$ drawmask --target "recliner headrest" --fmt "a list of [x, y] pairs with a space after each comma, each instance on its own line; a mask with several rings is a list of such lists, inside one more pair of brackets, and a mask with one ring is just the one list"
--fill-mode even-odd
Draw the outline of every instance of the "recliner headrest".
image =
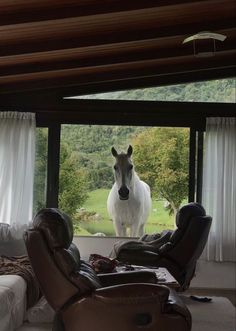
[[206, 214], [205, 209], [198, 203], [193, 202], [189, 203], [180, 208], [176, 215], [176, 224], [179, 229], [183, 229], [187, 224], [190, 218], [197, 216], [205, 216]]
[[44, 235], [48, 243], [49, 247], [53, 249], [58, 248], [69, 248], [72, 242], [73, 238], [73, 225], [72, 221], [69, 216], [65, 214], [56, 208], [46, 208], [39, 211], [34, 218], [33, 223], [33, 227], [40, 230]]

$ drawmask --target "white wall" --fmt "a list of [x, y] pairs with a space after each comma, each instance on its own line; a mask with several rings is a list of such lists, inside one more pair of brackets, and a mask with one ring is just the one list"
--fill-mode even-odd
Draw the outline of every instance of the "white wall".
[[232, 289], [236, 289], [236, 263], [230, 262], [215, 262], [211, 261], [211, 262], [199, 259], [196, 270], [196, 275], [191, 282], [191, 287], [206, 288]]
[[[202, 288], [231, 289], [236, 289], [236, 263], [226, 262], [210, 262], [199, 259], [196, 270], [196, 275], [191, 283], [191, 287]], [[127, 240], [127, 238], [119, 239], [112, 237], [96, 237], [74, 236], [74, 242], [78, 247], [80, 251], [81, 257], [84, 259], [88, 259], [90, 254], [94, 253], [99, 254], [104, 256], [108, 256], [111, 251], [113, 246], [116, 241], [121, 240]], [[128, 239], [132, 240], [133, 238]]]
[[121, 238], [109, 237], [89, 236], [75, 236], [73, 241], [77, 246], [79, 249], [81, 256], [85, 260], [89, 258], [89, 255], [94, 253], [99, 254], [105, 256], [109, 256], [115, 242], [119, 240], [124, 240], [124, 241], [136, 239], [137, 238]]

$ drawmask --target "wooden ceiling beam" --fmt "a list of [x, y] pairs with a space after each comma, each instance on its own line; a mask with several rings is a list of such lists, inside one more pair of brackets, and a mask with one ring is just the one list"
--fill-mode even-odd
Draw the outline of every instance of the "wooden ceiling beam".
[[[94, 15], [105, 13], [117, 12], [138, 9], [175, 5], [177, 4], [182, 5], [189, 2], [189, 0], [159, 0], [158, 2], [155, 0], [137, 0], [135, 1], [119, 0], [75, 0], [6, 0], [0, 0], [0, 19], [1, 25], [17, 24], [22, 23], [64, 18], [79, 16]], [[207, 0], [198, 0], [197, 3]]]
[[[159, 38], [141, 41], [112, 44], [70, 49], [47, 52], [41, 52], [0, 57], [0, 75], [12, 75], [17, 74], [51, 70], [76, 68], [90, 66], [94, 66], [144, 60], [157, 59], [169, 57], [179, 57], [193, 54], [193, 47], [192, 43], [188, 44], [182, 44], [185, 37], [184, 35], [165, 38]], [[217, 32], [228, 36], [224, 42], [216, 41], [216, 53], [233, 49], [236, 43], [236, 29], [230, 30], [221, 30]], [[201, 46], [202, 51], [209, 50], [209, 41], [205, 41]]]
[[166, 37], [174, 35], [190, 34], [205, 30], [216, 30], [235, 27], [235, 2], [232, 0], [218, 0], [218, 6], [215, 6], [215, 1], [209, 0], [210, 1], [191, 2], [181, 5], [177, 5], [143, 9], [126, 12], [117, 12], [109, 14], [94, 15], [82, 17], [77, 17], [47, 21], [26, 23], [4, 26], [0, 26], [0, 56], [47, 51], [66, 48], [80, 47], [130, 41], [160, 37]]
[[194, 71], [183, 73], [185, 72], [173, 74], [157, 75], [146, 77], [132, 78], [114, 81], [100, 82], [92, 82], [85, 84], [78, 84], [66, 86], [61, 86], [53, 88], [42, 87], [36, 90], [20, 91], [9, 90], [2, 94], [0, 92], [0, 104], [4, 105], [32, 100], [36, 103], [40, 103], [44, 100], [59, 100], [65, 97], [84, 95], [117, 91], [122, 91], [127, 90], [162, 86], [166, 86], [211, 80], [217, 79], [232, 78], [236, 78], [236, 70], [235, 65], [231, 67], [225, 68], [208, 69]]
[[[230, 78], [235, 78], [236, 74], [235, 67], [225, 69], [196, 71], [196, 72], [167, 75], [147, 77], [142, 78], [128, 79], [121, 81], [93, 83], [81, 85], [67, 86], [58, 87], [54, 89], [44, 89], [33, 91], [24, 91], [20, 92], [10, 91], [12, 93], [0, 94], [0, 106], [7, 110], [14, 110], [16, 106], [22, 107], [23, 111], [27, 111], [27, 106], [31, 112], [33, 107], [36, 107], [34, 111], [39, 111], [41, 105], [47, 105], [47, 111], [51, 111], [50, 107], [54, 104], [54, 105], [62, 102], [63, 98], [73, 96], [93, 95], [97, 93], [101, 93], [145, 88], [152, 87], [166, 86], [196, 82], [201, 82], [207, 80]], [[105, 93], [104, 98], [105, 100], [106, 98]], [[88, 99], [81, 99], [85, 101]], [[112, 102], [118, 101], [116, 100]]]
[[87, 95], [99, 93], [111, 92], [116, 91], [123, 91], [127, 90], [162, 86], [166, 86], [189, 83], [196, 82], [206, 81], [217, 79], [232, 78], [236, 78], [236, 70], [235, 65], [234, 67], [224, 68], [198, 70], [189, 72], [175, 73], [163, 75], [156, 75], [148, 77], [143, 77], [131, 79], [120, 80], [111, 82], [107, 82], [93, 83], [81, 85], [65, 87], [61, 87], [54, 89], [48, 89], [40, 92], [46, 93], [52, 97], [56, 98], [72, 96]]
[[176, 36], [178, 37], [160, 38], [112, 44], [75, 48], [52, 51], [15, 55], [0, 57], [0, 75], [7, 75], [17, 73], [25, 73], [41, 71], [61, 69], [108, 64], [157, 58], [160, 58], [168, 55], [168, 49], [171, 56], [186, 52], [186, 49], [192, 52], [192, 45], [182, 45], [185, 36]]
[[222, 68], [226, 69], [235, 66], [235, 59], [236, 51], [231, 51], [229, 52], [221, 52], [210, 58], [194, 58], [193, 55], [184, 57], [143, 61], [131, 62], [112, 65], [87, 67], [63, 70], [40, 72], [24, 74], [4, 76], [0, 77], [0, 89], [1, 93], [8, 93], [13, 90], [16, 92], [19, 91], [39, 89], [46, 88], [54, 88], [67, 85], [70, 86], [84, 84], [104, 82], [129, 79], [146, 77], [158, 75], [164, 75], [203, 70], [216, 70]]
[[[82, 94], [113, 90], [147, 86], [157, 86], [176, 83], [235, 76], [236, 29], [235, 24], [236, 0], [200, 0], [196, 1], [178, 0], [139, 0], [135, 1], [119, 0], [1, 0], [0, 5], [0, 94], [10, 96], [14, 95], [41, 94], [50, 98], [63, 95], [62, 93], [72, 94], [76, 91]], [[201, 59], [193, 56], [193, 44], [181, 44], [186, 37], [204, 30], [224, 34], [228, 37], [223, 43], [216, 41], [216, 52], [214, 57]], [[201, 41], [202, 51], [207, 51], [207, 42]]]

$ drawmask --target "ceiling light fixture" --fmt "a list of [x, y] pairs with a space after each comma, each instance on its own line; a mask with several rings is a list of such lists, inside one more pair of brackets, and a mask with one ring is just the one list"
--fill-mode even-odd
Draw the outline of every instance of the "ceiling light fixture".
[[[223, 42], [226, 38], [226, 36], [218, 33], [214, 33], [206, 31], [203, 31], [191, 36], [186, 38], [182, 43], [184, 44], [186, 43], [193, 42], [193, 44], [194, 56], [199, 57], [210, 57], [215, 55], [216, 49], [216, 40]], [[206, 46], [206, 40], [209, 40], [209, 42]], [[204, 44], [204, 51], [203, 48], [203, 42]], [[207, 45], [207, 49], [206, 51], [206, 47]]]

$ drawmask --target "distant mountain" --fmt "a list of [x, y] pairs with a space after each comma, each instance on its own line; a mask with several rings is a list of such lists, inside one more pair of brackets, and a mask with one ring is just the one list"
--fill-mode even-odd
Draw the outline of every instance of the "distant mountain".
[[91, 95], [81, 96], [77, 98], [90, 99], [103, 99], [136, 100], [165, 101], [183, 101], [206, 102], [227, 102], [235, 103], [236, 99], [236, 82], [235, 77], [231, 79], [214, 80], [210, 81], [191, 83], [178, 85], [157, 87], [123, 91], [104, 93]]

